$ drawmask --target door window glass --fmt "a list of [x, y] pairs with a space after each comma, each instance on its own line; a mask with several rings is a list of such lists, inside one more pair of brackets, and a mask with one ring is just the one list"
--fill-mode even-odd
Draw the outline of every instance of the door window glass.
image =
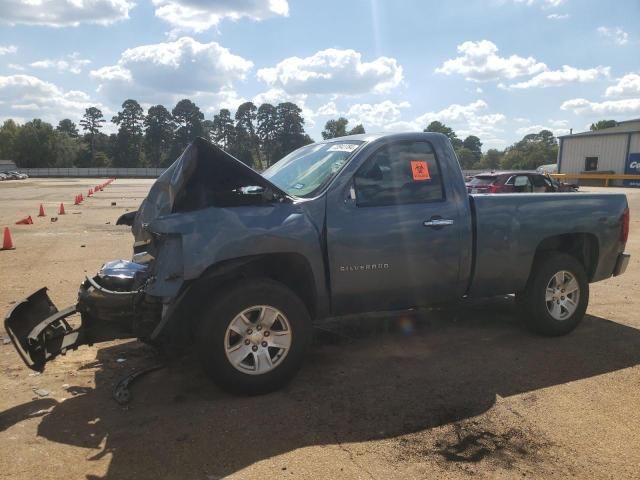
[[444, 200], [444, 191], [441, 173], [437, 159], [430, 143], [409, 141], [394, 143], [380, 148], [364, 163], [355, 175], [356, 200], [358, 206], [374, 206], [431, 202]]

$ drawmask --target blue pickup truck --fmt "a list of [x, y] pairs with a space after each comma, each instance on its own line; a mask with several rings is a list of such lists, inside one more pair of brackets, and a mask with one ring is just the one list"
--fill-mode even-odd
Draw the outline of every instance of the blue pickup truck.
[[118, 223], [131, 225], [135, 238], [133, 260], [107, 262], [96, 275], [81, 283], [77, 303], [59, 312], [43, 288], [13, 307], [4, 324], [20, 356], [30, 368], [41, 371], [49, 360], [78, 346], [118, 338], [136, 337], [169, 351], [195, 351], [210, 378], [224, 388], [238, 392], [261, 393], [276, 389], [295, 375], [309, 344], [314, 322], [350, 314], [411, 309], [476, 297], [513, 294], [529, 327], [544, 336], [567, 335], [582, 319], [588, 306], [589, 284], [624, 273], [630, 257], [624, 251], [629, 229], [629, 212], [625, 195], [592, 193], [468, 195], [457, 158], [447, 137], [435, 132], [347, 136], [301, 147], [260, 174], [205, 140], [197, 139], [156, 181], [137, 212], [122, 216]]

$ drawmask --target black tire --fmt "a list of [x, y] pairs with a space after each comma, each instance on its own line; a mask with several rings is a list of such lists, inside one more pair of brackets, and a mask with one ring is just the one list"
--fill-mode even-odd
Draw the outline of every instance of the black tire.
[[[574, 257], [567, 254], [557, 253], [551, 253], [540, 257], [534, 265], [532, 273], [525, 290], [516, 296], [516, 305], [522, 313], [528, 327], [533, 331], [544, 336], [558, 336], [565, 335], [574, 330], [584, 317], [588, 305], [589, 295], [589, 283], [583, 265]], [[568, 317], [561, 319], [557, 319], [550, 313], [546, 299], [547, 287], [553, 276], [562, 271], [569, 272], [575, 279], [579, 288], [579, 296], [575, 310], [569, 316], [566, 310], [562, 312]], [[548, 304], [553, 307], [552, 302]]]
[[[219, 294], [201, 313], [198, 330], [197, 351], [199, 359], [205, 371], [215, 384], [230, 392], [253, 395], [268, 393], [281, 387], [295, 376], [301, 365], [312, 335], [311, 319], [306, 307], [299, 297], [281, 283], [266, 279], [258, 279], [235, 284]], [[227, 329], [235, 318], [242, 312], [255, 306], [267, 306], [277, 309], [285, 316], [290, 328], [291, 343], [282, 359], [270, 371], [260, 374], [252, 374], [241, 371], [231, 363], [225, 350], [228, 342]], [[250, 353], [246, 362], [256, 361], [256, 356]], [[270, 346], [267, 351], [274, 352]]]

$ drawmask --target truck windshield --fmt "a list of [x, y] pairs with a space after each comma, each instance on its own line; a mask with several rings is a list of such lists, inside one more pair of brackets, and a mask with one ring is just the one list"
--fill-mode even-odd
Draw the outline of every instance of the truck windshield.
[[294, 151], [264, 171], [262, 175], [290, 195], [298, 197], [311, 197], [318, 193], [338, 172], [352, 154], [363, 142], [354, 140], [347, 140], [328, 143], [314, 144], [303, 147]]

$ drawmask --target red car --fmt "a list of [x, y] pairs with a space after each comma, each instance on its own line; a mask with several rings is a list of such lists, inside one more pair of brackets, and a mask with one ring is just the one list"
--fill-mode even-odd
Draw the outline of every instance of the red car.
[[466, 185], [468, 193], [534, 193], [557, 192], [572, 192], [577, 191], [577, 186], [559, 182], [546, 174], [530, 171], [500, 171], [498, 172], [490, 172], [479, 174], [473, 177]]

